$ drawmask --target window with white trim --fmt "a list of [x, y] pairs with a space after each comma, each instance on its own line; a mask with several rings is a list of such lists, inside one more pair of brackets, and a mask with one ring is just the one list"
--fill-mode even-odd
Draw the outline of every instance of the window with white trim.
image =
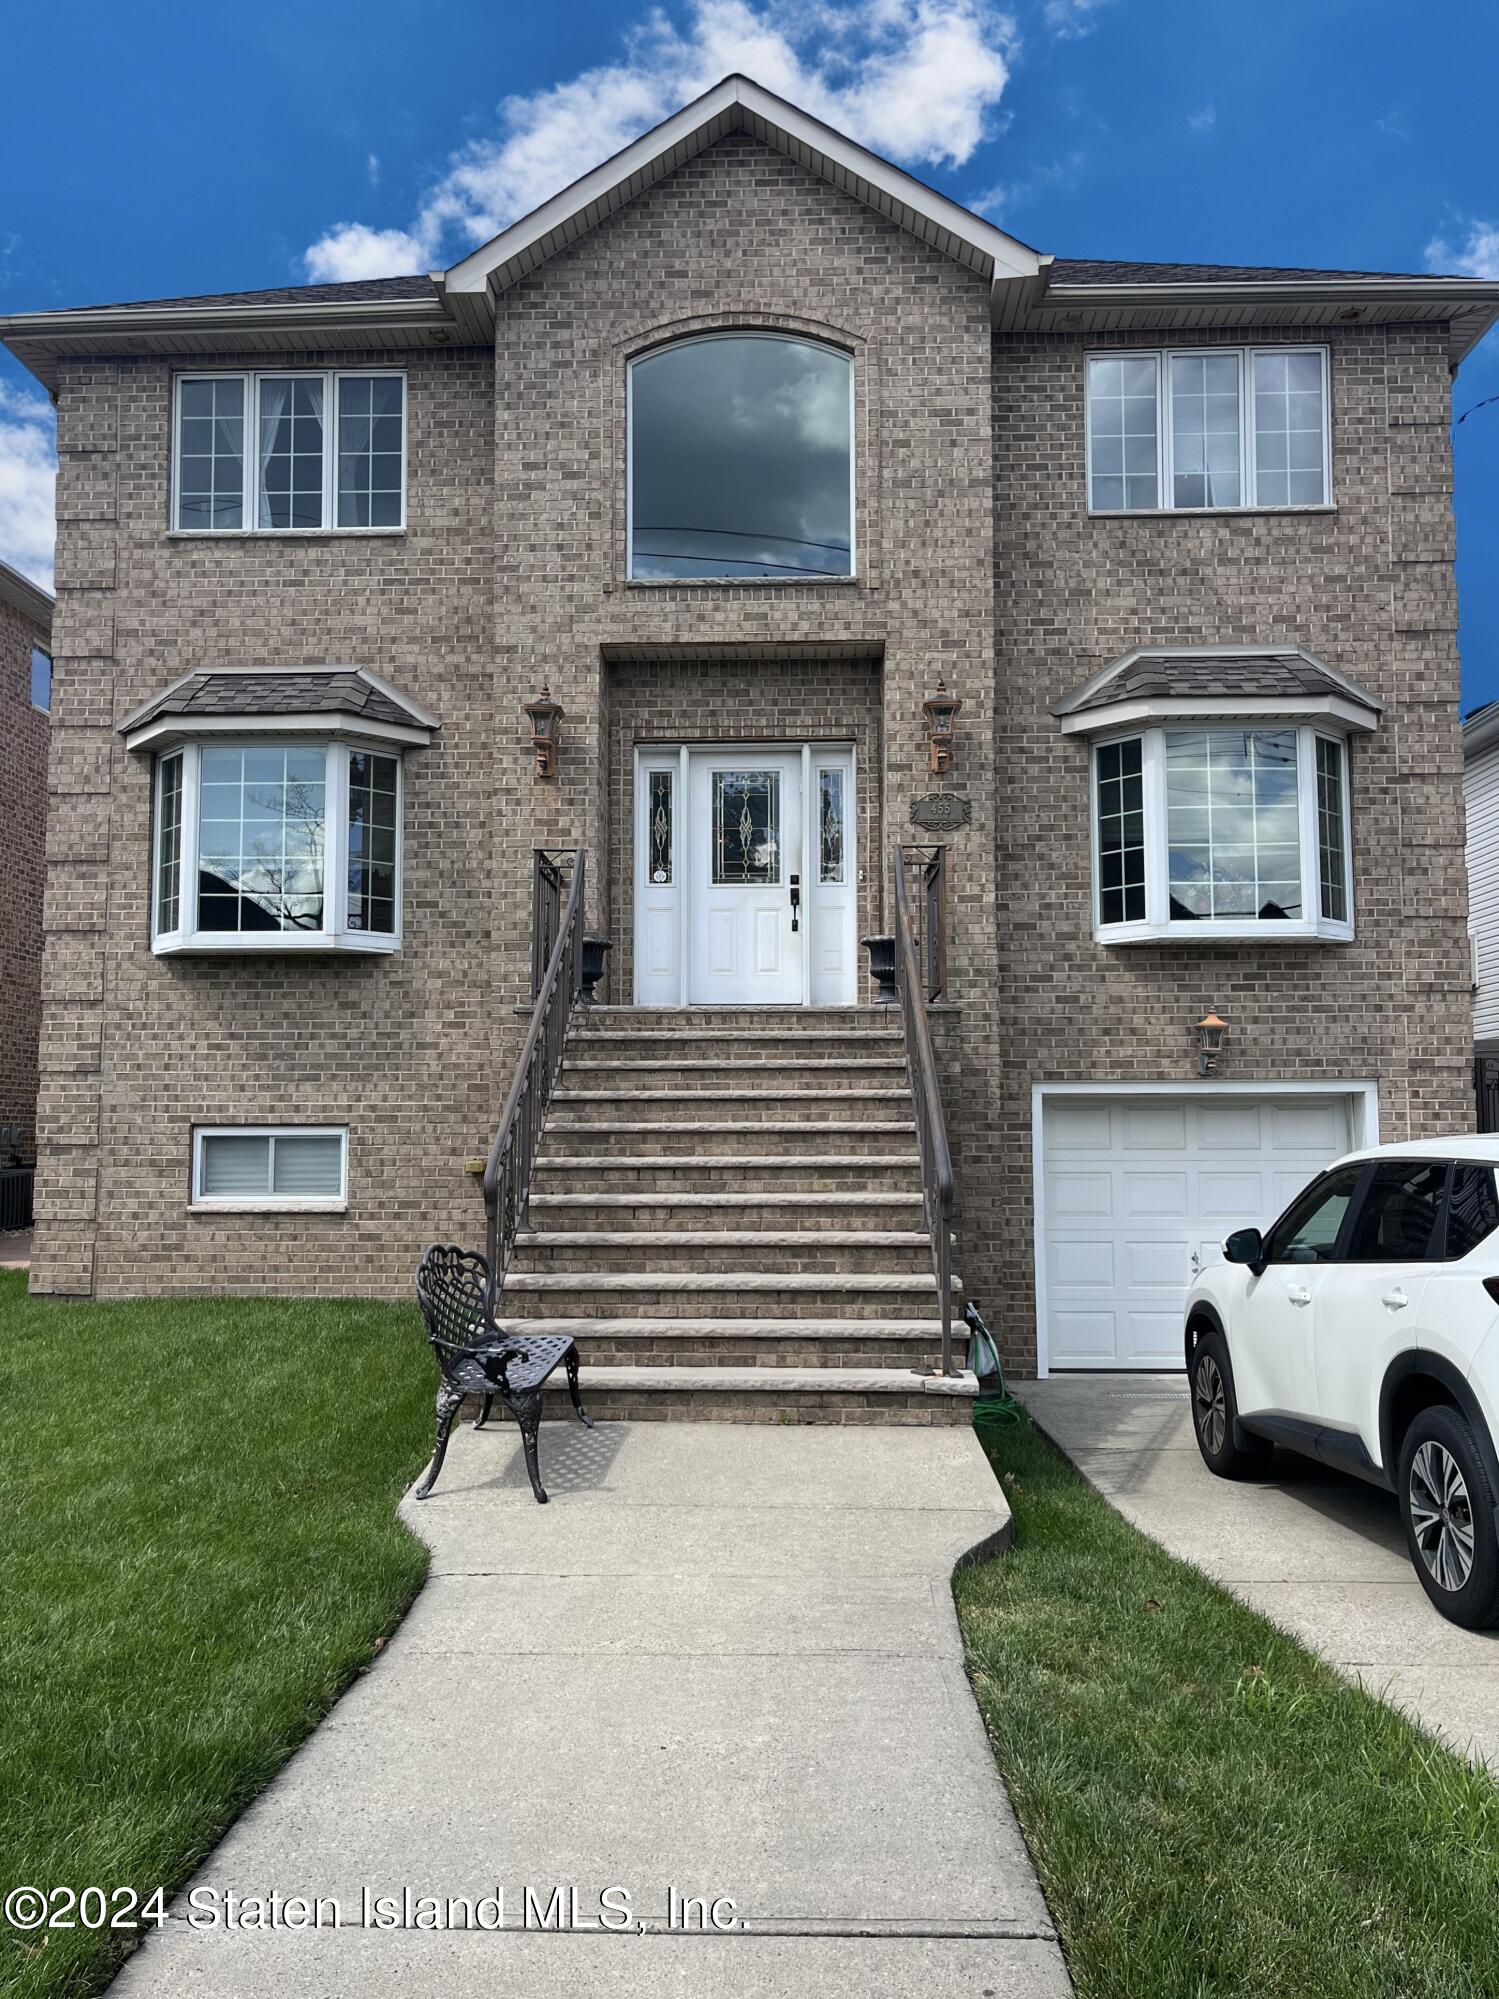
[[389, 750], [336, 741], [280, 738], [190, 742], [156, 758], [153, 947], [157, 951], [395, 950], [400, 940], [401, 839], [403, 779], [401, 758]]
[[347, 1127], [254, 1127], [198, 1127], [193, 1132], [192, 1205], [199, 1207], [288, 1209], [302, 1207], [325, 1208], [343, 1206], [347, 1198]]
[[1325, 507], [1332, 502], [1327, 348], [1270, 347], [1101, 352], [1087, 358], [1087, 473], [1090, 510], [1096, 513], [1146, 511], [1208, 511]]
[[175, 386], [172, 526], [177, 532], [222, 533], [397, 529], [404, 526], [405, 466], [405, 376], [397, 371], [277, 371], [180, 375]]
[[1102, 942], [1130, 942], [1165, 936], [1316, 937], [1345, 941], [1353, 936], [1346, 743], [1313, 726], [1290, 723], [1257, 727], [1206, 725], [1151, 727], [1098, 743], [1092, 755], [1096, 933]]

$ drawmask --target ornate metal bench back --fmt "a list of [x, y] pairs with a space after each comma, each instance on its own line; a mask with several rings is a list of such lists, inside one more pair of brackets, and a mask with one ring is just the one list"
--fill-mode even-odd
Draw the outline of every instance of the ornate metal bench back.
[[492, 1279], [489, 1265], [482, 1255], [451, 1245], [434, 1244], [426, 1250], [416, 1275], [416, 1292], [430, 1341], [445, 1377], [463, 1355], [494, 1341], [494, 1330], [491, 1319]]

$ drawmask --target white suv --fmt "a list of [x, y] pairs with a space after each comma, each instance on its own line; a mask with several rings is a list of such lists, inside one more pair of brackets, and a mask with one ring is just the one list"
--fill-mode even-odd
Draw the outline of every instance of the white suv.
[[1227, 1238], [1224, 1262], [1201, 1272], [1187, 1299], [1185, 1345], [1195, 1431], [1205, 1464], [1220, 1477], [1247, 1478], [1263, 1472], [1279, 1443], [1396, 1492], [1415, 1570], [1435, 1606], [1452, 1621], [1475, 1629], [1499, 1624], [1499, 1466], [1494, 1441], [1499, 1425], [1499, 1135], [1377, 1147], [1350, 1155], [1317, 1177], [1265, 1234], [1248, 1227]]

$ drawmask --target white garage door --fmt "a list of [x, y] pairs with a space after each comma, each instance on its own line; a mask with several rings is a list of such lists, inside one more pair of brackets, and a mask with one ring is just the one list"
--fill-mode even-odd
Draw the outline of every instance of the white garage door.
[[1046, 1349], [1050, 1368], [1182, 1367], [1182, 1313], [1196, 1255], [1204, 1266], [1218, 1260], [1224, 1236], [1236, 1227], [1268, 1224], [1312, 1176], [1353, 1145], [1350, 1101], [1346, 1096], [1048, 1097], [1042, 1110]]

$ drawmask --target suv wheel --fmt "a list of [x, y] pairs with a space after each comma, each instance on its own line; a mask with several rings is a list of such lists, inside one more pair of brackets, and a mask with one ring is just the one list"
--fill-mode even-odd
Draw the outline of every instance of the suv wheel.
[[1273, 1447], [1259, 1439], [1247, 1438], [1241, 1446], [1233, 1443], [1237, 1411], [1231, 1366], [1224, 1338], [1215, 1330], [1203, 1333], [1193, 1351], [1189, 1380], [1194, 1431], [1204, 1463], [1218, 1476], [1230, 1479], [1244, 1479], [1262, 1475], [1269, 1466]]
[[1499, 1624], [1499, 1537], [1495, 1525], [1495, 1497], [1470, 1424], [1455, 1410], [1444, 1405], [1421, 1410], [1407, 1429], [1400, 1452], [1399, 1495], [1410, 1555], [1418, 1577], [1434, 1605], [1449, 1621], [1478, 1630]]

